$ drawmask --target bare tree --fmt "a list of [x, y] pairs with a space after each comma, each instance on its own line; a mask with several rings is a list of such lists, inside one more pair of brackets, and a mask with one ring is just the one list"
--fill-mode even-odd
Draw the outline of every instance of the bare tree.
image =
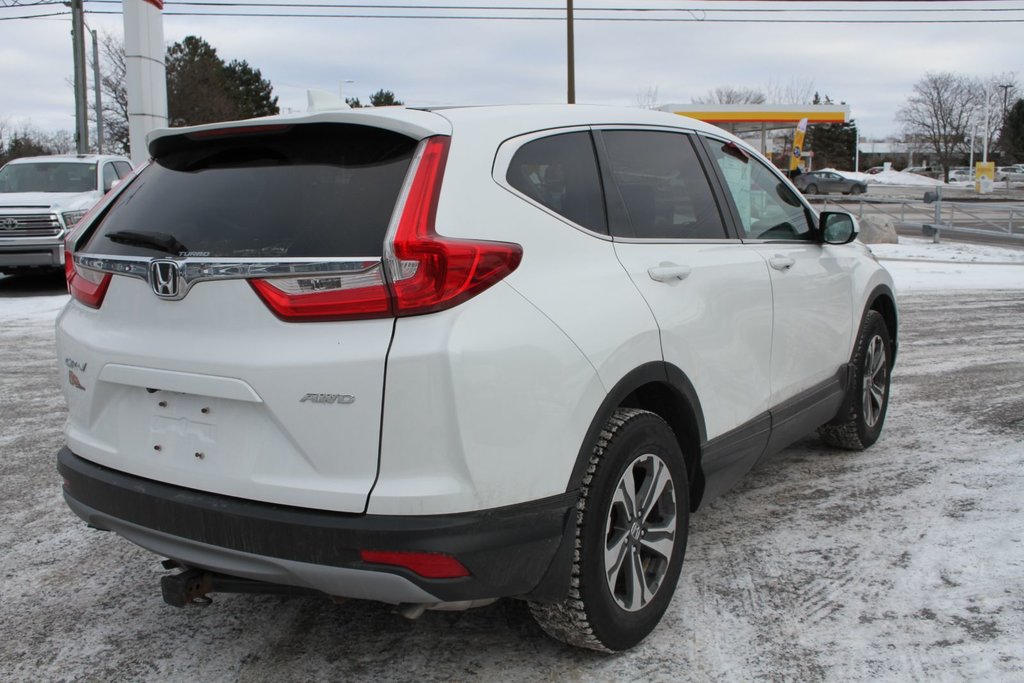
[[764, 93], [756, 89], [747, 87], [719, 86], [708, 91], [707, 95], [694, 98], [694, 104], [763, 104], [766, 100]]
[[638, 108], [649, 109], [655, 109], [660, 105], [659, 96], [659, 85], [649, 86], [646, 90], [638, 91], [635, 99], [635, 103]]
[[118, 153], [127, 154], [129, 150], [128, 105], [126, 85], [126, 62], [123, 42], [116, 36], [106, 33], [101, 37], [101, 87], [103, 98], [104, 148]]
[[772, 104], [804, 104], [811, 103], [816, 90], [813, 80], [805, 77], [793, 77], [784, 83], [772, 77], [765, 90], [766, 94], [766, 102]]
[[901, 124], [909, 142], [917, 141], [937, 157], [947, 180], [950, 167], [967, 148], [967, 140], [972, 128], [972, 119], [983, 116], [985, 85], [977, 79], [951, 73], [944, 72], [927, 74], [914, 85], [914, 92], [897, 112], [896, 118]]

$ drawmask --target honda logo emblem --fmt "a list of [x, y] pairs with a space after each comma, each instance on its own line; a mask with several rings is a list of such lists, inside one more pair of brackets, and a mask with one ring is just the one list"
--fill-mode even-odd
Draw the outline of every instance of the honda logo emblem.
[[180, 284], [180, 268], [176, 261], [163, 259], [165, 260], [155, 260], [150, 263], [149, 272], [150, 285], [157, 296], [164, 299], [180, 299], [182, 295]]

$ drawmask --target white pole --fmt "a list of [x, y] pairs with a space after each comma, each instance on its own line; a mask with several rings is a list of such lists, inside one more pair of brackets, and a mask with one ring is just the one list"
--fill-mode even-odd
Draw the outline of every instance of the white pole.
[[987, 159], [990, 130], [989, 114], [990, 94], [990, 84], [987, 84], [985, 91], [984, 124], [983, 162], [983, 163], [987, 163]]
[[977, 122], [975, 121], [972, 126], [970, 149], [970, 157], [969, 166], [970, 172], [974, 173], [974, 158], [975, 144], [977, 128]]
[[126, 84], [128, 100], [129, 134], [132, 162], [137, 165], [145, 162], [149, 157], [146, 141], [147, 134], [151, 131], [168, 125], [165, 55], [162, 21], [163, 0], [122, 0], [125, 37]]

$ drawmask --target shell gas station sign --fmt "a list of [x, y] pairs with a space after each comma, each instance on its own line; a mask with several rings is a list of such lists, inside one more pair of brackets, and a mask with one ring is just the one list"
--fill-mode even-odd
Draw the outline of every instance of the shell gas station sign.
[[987, 194], [992, 192], [995, 179], [995, 162], [977, 162], [975, 174], [975, 189], [978, 194]]

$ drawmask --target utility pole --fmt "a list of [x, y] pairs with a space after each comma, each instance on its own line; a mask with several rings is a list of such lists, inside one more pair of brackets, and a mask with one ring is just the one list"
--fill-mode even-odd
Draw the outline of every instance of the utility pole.
[[75, 112], [76, 124], [76, 146], [78, 154], [86, 154], [89, 148], [88, 141], [87, 96], [83, 0], [71, 0], [74, 73]]
[[104, 128], [102, 110], [101, 79], [97, 31], [91, 29], [93, 58], [94, 91], [97, 140], [97, 153], [103, 154]]
[[1007, 109], [1008, 101], [1007, 101], [1009, 89], [1013, 88], [1015, 84], [1000, 84], [995, 86], [1003, 90], [1003, 101], [1002, 116], [1004, 121], [1007, 113]]
[[575, 84], [574, 61], [574, 29], [573, 0], [567, 0], [567, 100], [568, 104], [575, 104]]

